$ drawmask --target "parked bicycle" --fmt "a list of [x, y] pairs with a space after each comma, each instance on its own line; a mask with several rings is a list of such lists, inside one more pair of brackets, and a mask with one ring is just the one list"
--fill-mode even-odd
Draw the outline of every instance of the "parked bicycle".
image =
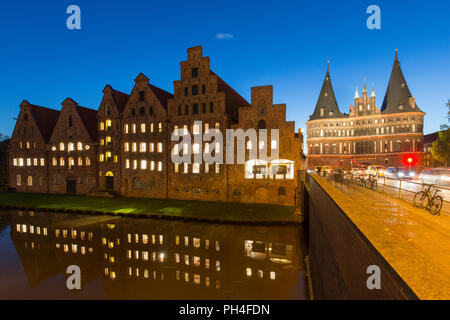
[[377, 182], [378, 180], [376, 176], [371, 174], [367, 180], [366, 181], [366, 187], [375, 191], [377, 190]]
[[423, 184], [428, 187], [423, 191], [417, 192], [414, 197], [414, 204], [420, 208], [424, 208], [429, 211], [433, 215], [439, 215], [441, 209], [443, 205], [443, 198], [437, 194], [441, 191], [435, 188], [433, 193], [431, 190], [432, 187], [436, 185], [430, 183], [429, 185]]

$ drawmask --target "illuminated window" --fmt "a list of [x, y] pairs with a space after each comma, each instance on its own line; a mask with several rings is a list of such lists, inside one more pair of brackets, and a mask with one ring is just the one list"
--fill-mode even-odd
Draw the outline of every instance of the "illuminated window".
[[124, 150], [125, 152], [129, 152], [129, 144], [130, 143], [126, 142], [124, 144]]
[[146, 170], [147, 168], [147, 160], [141, 160], [141, 168], [142, 170]]
[[142, 152], [146, 152], [147, 150], [147, 144], [145, 142], [141, 142], [139, 145], [139, 151]]
[[163, 151], [162, 148], [163, 150], [162, 144], [160, 141], [157, 145], [157, 152], [161, 153]]
[[74, 145], [71, 141], [68, 145], [68, 151], [74, 151]]
[[130, 125], [126, 124], [124, 126], [124, 133], [127, 134], [129, 133], [129, 126]]
[[29, 187], [33, 186], [33, 180], [32, 176], [28, 176], [27, 179], [27, 186]]
[[200, 152], [200, 147], [198, 143], [194, 143], [193, 146], [193, 153], [195, 154], [199, 154]]
[[100, 145], [104, 145], [105, 144], [104, 139], [100, 139]]
[[180, 241], [179, 242], [180, 239], [178, 235], [176, 235], [175, 238], [175, 244], [178, 245], [179, 245]]
[[144, 261], [148, 261], [148, 252], [147, 251], [143, 251], [142, 254], [142, 258]]
[[276, 278], [276, 273], [273, 271], [271, 271], [270, 274], [270, 278], [271, 280], [275, 280]]
[[186, 173], [184, 174], [188, 173], [188, 164], [186, 163], [184, 163], [184, 168], [183, 173]]
[[64, 151], [64, 143], [60, 143], [59, 146], [60, 151]]
[[251, 277], [252, 275], [252, 269], [250, 268], [246, 268], [246, 273], [247, 277]]
[[90, 159], [91, 158], [87, 157], [85, 159], [85, 164], [86, 166], [90, 166], [91, 164]]
[[136, 133], [136, 125], [134, 122], [132, 125], [132, 133]]
[[103, 154], [99, 154], [99, 161], [102, 162], [104, 161], [104, 154], [102, 153]]
[[196, 274], [194, 274], [194, 283], [196, 284], [200, 284], [200, 279], [201, 279], [200, 275]]
[[137, 150], [137, 144], [138, 143], [134, 142], [132, 144], [132, 152], [136, 152]]
[[158, 161], [158, 171], [162, 171], [162, 162], [160, 161]]
[[158, 124], [158, 131], [161, 132], [162, 132], [162, 124], [160, 121]]
[[146, 124], [144, 123], [142, 123], [140, 127], [141, 133], [145, 133], [146, 131]]
[[215, 173], [218, 173], [216, 174], [220, 173], [220, 164], [219, 163], [215, 163]]
[[183, 127], [183, 135], [187, 135], [188, 133], [188, 127], [189, 126], [185, 125]]
[[33, 166], [37, 166], [38, 164], [38, 159], [37, 158], [33, 158]]
[[60, 166], [64, 166], [65, 164], [65, 160], [62, 156], [60, 159]]
[[217, 122], [215, 124], [215, 129], [219, 130], [220, 128], [220, 124], [221, 123]]
[[150, 143], [149, 146], [149, 150], [150, 152], [154, 152], [155, 148], [154, 147], [154, 143]]
[[174, 165], [174, 172], [177, 173], [179, 172], [179, 165], [180, 164], [176, 163]]
[[106, 119], [106, 129], [110, 128], [112, 125], [112, 121], [108, 119], [107, 121]]
[[184, 238], [184, 242], [185, 246], [188, 246], [189, 244], [189, 239], [186, 235]]
[[191, 264], [190, 263], [189, 255], [184, 255], [184, 263], [187, 265]]
[[111, 143], [112, 140], [110, 136], [107, 136], [106, 139], [106, 143], [107, 145]]
[[206, 164], [205, 162], [204, 169], [205, 169], [205, 173], [209, 173], [209, 164]]
[[80, 157], [78, 157], [78, 161], [76, 162], [78, 162], [78, 166], [82, 166], [83, 164], [83, 159]]
[[104, 122], [100, 122], [99, 124], [99, 128], [102, 132], [104, 129]]
[[18, 164], [17, 158], [14, 158], [13, 161], [13, 166], [17, 166]]
[[152, 122], [150, 125], [150, 130], [152, 134], [154, 131], [154, 125]]
[[195, 173], [199, 173], [200, 171], [200, 164], [198, 163], [193, 163], [192, 172]]
[[194, 126], [193, 124], [193, 134], [196, 135], [200, 134], [200, 129], [199, 125], [195, 124]]
[[22, 158], [17, 159], [19, 160], [19, 166], [22, 167], [24, 166], [24, 159]]
[[133, 160], [133, 170], [136, 170], [137, 168], [137, 160]]
[[83, 144], [80, 142], [78, 142], [77, 145], [77, 149], [78, 151], [82, 151], [83, 149]]

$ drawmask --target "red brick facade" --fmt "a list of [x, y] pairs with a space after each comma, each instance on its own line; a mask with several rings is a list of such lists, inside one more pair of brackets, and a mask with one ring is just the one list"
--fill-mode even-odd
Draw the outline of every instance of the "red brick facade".
[[[33, 124], [31, 116], [26, 121], [24, 115], [31, 106], [27, 103], [23, 103], [10, 148], [10, 186], [21, 191], [88, 194], [94, 191], [111, 191], [128, 197], [139, 197], [241, 202], [250, 203], [271, 203], [283, 205], [295, 205], [297, 170], [303, 169], [302, 156], [302, 132], [296, 132], [294, 122], [286, 122], [286, 105], [273, 104], [273, 86], [254, 87], [251, 91], [251, 103], [249, 103], [211, 70], [209, 57], [203, 57], [201, 46], [188, 49], [188, 59], [181, 62], [180, 80], [174, 81], [174, 95], [151, 84], [149, 79], [141, 73], [135, 80], [134, 88], [129, 95], [116, 90], [107, 84], [103, 91], [103, 98], [97, 111], [79, 106], [74, 100], [67, 99], [63, 102], [61, 111], [44, 108], [48, 114], [57, 114], [46, 138], [36, 137], [36, 149], [21, 148], [19, 143], [27, 143], [29, 139], [21, 129], [27, 123]], [[263, 162], [253, 160], [248, 157], [251, 148], [261, 149], [261, 141], [253, 145], [245, 142], [246, 164], [217, 164], [193, 163], [175, 165], [170, 158], [175, 142], [171, 142], [172, 132], [176, 129], [188, 130], [192, 135], [199, 131], [204, 133], [216, 128], [224, 135], [223, 160], [227, 151], [225, 138], [227, 129], [267, 129], [268, 135], [267, 143], [268, 155], [278, 148], [280, 157]], [[44, 158], [42, 167], [14, 165], [19, 159]], [[31, 175], [42, 176], [42, 183], [37, 187], [25, 187], [26, 177]], [[279, 142], [273, 141], [270, 129], [279, 129]], [[194, 121], [202, 121], [202, 128], [194, 127]], [[21, 179], [19, 186], [16, 180], [19, 174]], [[209, 147], [203, 142], [202, 150]], [[199, 148], [193, 144], [189, 148]]]
[[361, 98], [357, 90], [355, 94], [354, 105], [350, 106], [350, 114], [343, 114], [339, 111], [331, 83], [330, 75], [328, 70], [314, 113], [307, 123], [307, 166], [310, 170], [319, 165], [326, 165], [336, 168], [349, 169], [359, 164], [374, 164], [389, 167], [405, 167], [407, 158], [413, 159], [412, 165], [418, 170], [422, 170], [424, 161], [423, 138], [423, 121], [425, 113], [420, 110], [409, 90], [400, 68], [400, 63], [396, 55], [394, 64], [385, 98], [380, 109], [376, 105], [376, 97], [373, 88], [369, 97], [365, 84]]

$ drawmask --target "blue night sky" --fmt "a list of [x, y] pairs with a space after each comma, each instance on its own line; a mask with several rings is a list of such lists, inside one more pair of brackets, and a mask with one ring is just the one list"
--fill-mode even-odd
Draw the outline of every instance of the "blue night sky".
[[[396, 46], [405, 77], [419, 107], [427, 113], [424, 132], [429, 133], [438, 130], [440, 124], [445, 123], [445, 103], [450, 97], [450, 24], [448, 20], [450, 0], [430, 1], [399, 0], [391, 1], [271, 1], [191, 0], [177, 1], [167, 0], [89, 1], [79, 0], [37, 1], [25, 0], [21, 1], [2, 1], [0, 5], [0, 133], [11, 135], [21, 100], [27, 99], [31, 103], [59, 109], [62, 101], [69, 96], [81, 105], [97, 109], [102, 98], [102, 90], [107, 83], [119, 90], [129, 93], [139, 72], [146, 74], [154, 85], [173, 92], [172, 82], [179, 78], [179, 62], [187, 59], [187, 47], [202, 45], [204, 54], [210, 57], [212, 69], [249, 101], [251, 86], [272, 84], [274, 88], [274, 103], [287, 103], [287, 120], [295, 120], [297, 127], [305, 128], [305, 123], [314, 109], [326, 70], [327, 56], [331, 59], [330, 71], [338, 103], [342, 112], [348, 112], [357, 85], [360, 93], [365, 77], [369, 91], [374, 84], [377, 97], [377, 107], [381, 105], [388, 82]], [[66, 25], [66, 9], [71, 3], [81, 7], [81, 30], [67, 30]], [[366, 9], [371, 3], [381, 7], [381, 30], [368, 30]], [[219, 32], [232, 35], [232, 39], [217, 39]]]

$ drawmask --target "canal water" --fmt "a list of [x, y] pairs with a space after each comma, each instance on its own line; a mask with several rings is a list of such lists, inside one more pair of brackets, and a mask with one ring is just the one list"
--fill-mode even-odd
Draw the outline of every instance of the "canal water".
[[[0, 299], [294, 299], [299, 300], [307, 298], [304, 261], [306, 251], [304, 232], [300, 226], [274, 226], [234, 225], [102, 216], [92, 216], [61, 213], [10, 210], [0, 212]], [[81, 278], [81, 289], [68, 290], [66, 282], [70, 274], [66, 273], [68, 266], [79, 266]]]

